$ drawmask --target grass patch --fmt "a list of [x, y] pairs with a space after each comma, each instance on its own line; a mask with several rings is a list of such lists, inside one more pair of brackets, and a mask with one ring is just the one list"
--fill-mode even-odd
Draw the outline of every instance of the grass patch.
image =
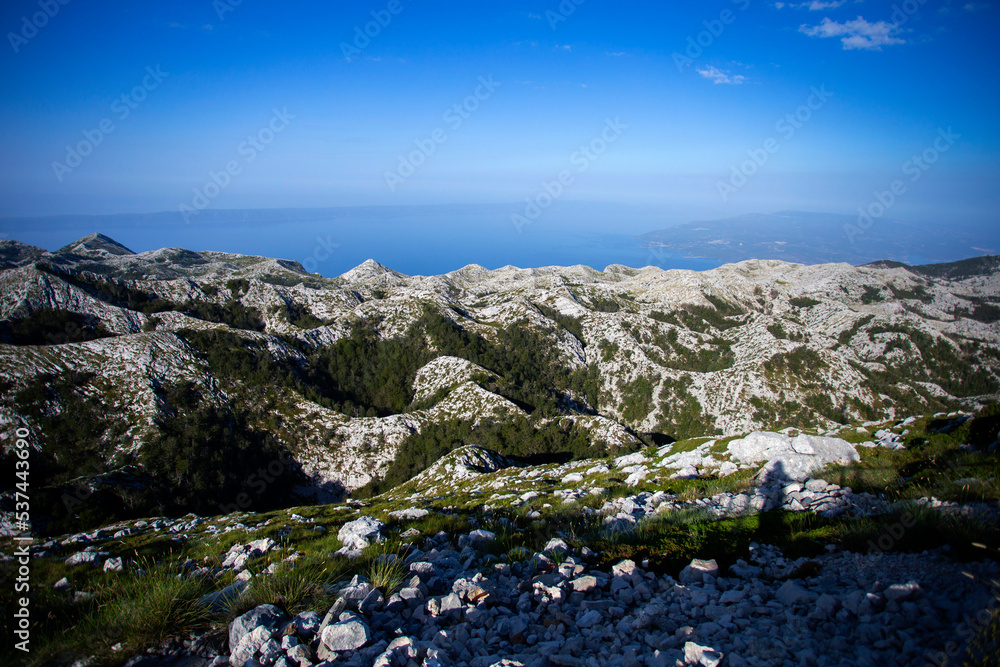
[[306, 610], [328, 608], [335, 599], [334, 589], [330, 585], [344, 578], [349, 568], [339, 560], [317, 560], [312, 562], [299, 564], [281, 563], [273, 574], [254, 577], [241, 595], [234, 599], [227, 609], [227, 616], [231, 620], [263, 604], [269, 604], [279, 607], [291, 616]]
[[648, 559], [653, 570], [675, 575], [694, 558], [714, 558], [723, 569], [746, 555], [751, 542], [778, 545], [788, 558], [809, 557], [823, 553], [826, 545], [831, 544], [855, 552], [886, 551], [919, 552], [948, 544], [952, 549], [952, 555], [960, 560], [974, 560], [983, 556], [974, 543], [1000, 544], [1000, 531], [960, 517], [944, 515], [930, 508], [911, 504], [881, 516], [857, 518], [826, 518], [812, 513], [775, 511], [743, 517], [718, 519], [712, 517], [703, 510], [686, 510], [664, 513], [643, 521], [632, 531], [611, 532], [598, 530], [581, 537], [581, 542], [600, 552], [600, 565], [608, 567], [624, 558], [638, 561]]
[[979, 435], [980, 425], [993, 424], [995, 407], [987, 407], [973, 419], [947, 432], [938, 432], [937, 420], [923, 418], [911, 425], [904, 439], [905, 449], [899, 450], [858, 448], [862, 461], [845, 466], [833, 464], [816, 475], [842, 486], [849, 486], [857, 492], [865, 491], [895, 500], [912, 499], [928, 496], [961, 503], [999, 501], [1000, 497], [1000, 463], [995, 455], [977, 447], [993, 437], [991, 429], [984, 438]]
[[408, 571], [401, 556], [390, 552], [381, 554], [372, 560], [367, 570], [367, 577], [373, 587], [379, 589], [385, 597], [389, 597], [400, 588], [405, 580]]
[[678, 453], [689, 452], [695, 450], [701, 445], [713, 439], [712, 438], [704, 437], [698, 437], [681, 440], [670, 444], [670, 449], [666, 456]]
[[54, 636], [47, 652], [51, 659], [56, 646], [61, 646], [62, 650], [78, 654], [95, 654], [99, 664], [116, 664], [149, 648], [158, 646], [168, 639], [191, 632], [210, 629], [214, 619], [210, 611], [196, 602], [213, 589], [213, 583], [207, 578], [177, 577], [177, 570], [169, 565], [159, 565], [143, 560], [138, 566], [95, 585], [92, 590], [95, 598], [84, 606], [86, 612], [75, 627], [67, 628], [63, 636]]

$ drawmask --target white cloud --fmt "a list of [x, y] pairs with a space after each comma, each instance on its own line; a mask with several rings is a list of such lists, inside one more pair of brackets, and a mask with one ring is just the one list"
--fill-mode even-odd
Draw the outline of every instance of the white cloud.
[[826, 18], [817, 26], [801, 25], [799, 31], [809, 36], [825, 38], [830, 37], [840, 37], [845, 50], [881, 50], [883, 46], [902, 44], [907, 42], [897, 36], [901, 30], [897, 24], [880, 21], [872, 23], [864, 20], [860, 15], [857, 19], [840, 23]]
[[747, 79], [742, 75], [730, 75], [713, 66], [702, 69], [695, 70], [703, 77], [711, 80], [716, 84], [721, 84], [740, 85]]
[[781, 9], [785, 7], [801, 9], [807, 9], [811, 11], [819, 11], [835, 9], [845, 4], [847, 0], [812, 0], [809, 2], [795, 3], [775, 2], [773, 6], [777, 9]]

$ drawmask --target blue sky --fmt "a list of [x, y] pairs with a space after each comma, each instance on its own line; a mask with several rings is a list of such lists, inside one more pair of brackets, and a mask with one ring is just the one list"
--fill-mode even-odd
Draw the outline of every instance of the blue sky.
[[[932, 149], [942, 129], [954, 137], [893, 207], [894, 218], [992, 224], [998, 203], [998, 9], [995, 3], [936, 0], [780, 3], [749, 0], [705, 2], [435, 2], [414, 0], [338, 3], [184, 0], [168, 3], [11, 0], [0, 11], [3, 151], [0, 155], [0, 216], [155, 212], [199, 205], [197, 191], [215, 194], [200, 201], [212, 209], [521, 202], [535, 198], [564, 171], [571, 177], [558, 196], [568, 201], [618, 202], [662, 208], [680, 219], [793, 209], [852, 213], [901, 176], [910, 158]], [[756, 154], [768, 156], [743, 181], [732, 171]], [[76, 164], [66, 149], [95, 144]], [[354, 41], [367, 25], [374, 38]], [[782, 119], [799, 113], [794, 127]], [[52, 17], [38, 18], [46, 4]]]

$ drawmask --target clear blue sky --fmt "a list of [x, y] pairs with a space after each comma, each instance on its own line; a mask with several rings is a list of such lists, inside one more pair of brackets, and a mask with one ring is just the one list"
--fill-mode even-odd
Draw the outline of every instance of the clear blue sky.
[[[287, 2], [187, 0], [158, 3], [42, 0], [59, 9], [35, 32], [23, 23], [42, 10], [38, 1], [9, 0], [0, 11], [3, 31], [0, 116], [0, 216], [177, 211], [232, 160], [240, 172], [208, 203], [211, 208], [287, 207], [522, 202], [567, 169], [573, 175], [563, 198], [660, 206], [711, 217], [787, 208], [852, 213], [902, 174], [908, 159], [932, 147], [942, 128], [959, 135], [898, 201], [893, 217], [988, 221], [998, 208], [999, 12], [995, 2], [909, 1], [910, 14], [873, 0], [791, 3], [722, 0], [710, 2], [474, 2]], [[445, 138], [412, 174], [388, 187], [385, 174], [436, 132]], [[775, 149], [749, 179], [723, 200], [718, 183], [731, 181], [732, 169], [768, 144]], [[68, 172], [67, 145], [78, 146], [106, 118], [115, 128]], [[778, 122], [808, 102], [813, 88], [832, 92], [791, 135]], [[608, 119], [626, 126], [595, 160], [575, 153], [604, 133]], [[367, 44], [354, 41], [374, 13], [391, 18]], [[271, 125], [282, 130], [259, 152], [243, 142]], [[478, 91], [481, 98], [457, 127], [452, 108]], [[146, 84], [127, 109], [121, 97]], [[704, 44], [678, 65], [691, 40]], [[500, 83], [494, 90], [480, 86], [480, 78]], [[345, 56], [343, 45], [365, 46]], [[274, 119], [275, 109], [295, 118]]]

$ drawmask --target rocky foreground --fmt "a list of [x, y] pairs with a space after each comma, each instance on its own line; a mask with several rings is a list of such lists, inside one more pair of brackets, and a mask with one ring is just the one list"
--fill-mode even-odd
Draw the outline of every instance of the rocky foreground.
[[[224, 646], [200, 638], [131, 660], [129, 666], [160, 664], [304, 667], [311, 665], [395, 666], [492, 665], [705, 665], [933, 665], [958, 654], [964, 642], [982, 626], [984, 610], [996, 607], [998, 566], [992, 562], [958, 567], [940, 550], [916, 554], [831, 552], [813, 559], [787, 560], [776, 547], [752, 544], [747, 556], [725, 569], [712, 560], [693, 560], [676, 578], [650, 569], [649, 563], [621, 560], [607, 571], [591, 566], [596, 554], [587, 548], [571, 549], [564, 540], [552, 539], [543, 551], [509, 562], [487, 553], [495, 535], [482, 529], [459, 535], [441, 533], [408, 550], [405, 581], [387, 598], [360, 575], [343, 584], [334, 606], [289, 616], [274, 605], [261, 605], [231, 622]], [[345, 524], [338, 536], [349, 549], [380, 538], [382, 523], [367, 516]], [[229, 554], [231, 564], [275, 548], [272, 540], [234, 547]], [[240, 580], [222, 595], [235, 595], [244, 587]], [[160, 663], [166, 653], [173, 662]]]
[[[1000, 597], [1000, 570], [995, 550], [969, 547], [978, 540], [994, 546], [1000, 508], [994, 497], [996, 421], [985, 411], [975, 416], [955, 413], [849, 430], [857, 445], [831, 436], [756, 432], [739, 439], [699, 439], [614, 457], [531, 466], [475, 445], [458, 448], [405, 484], [376, 498], [272, 512], [119, 521], [102, 529], [43, 540], [28, 548], [34, 560], [61, 574], [54, 591], [70, 606], [106, 605], [98, 582], [148, 581], [138, 550], [155, 548], [167, 577], [201, 583], [190, 604], [213, 613], [211, 624], [185, 629], [126, 662], [129, 667], [247, 667], [499, 665], [957, 665], [973, 651], [984, 627], [992, 625]], [[922, 449], [948, 440], [955, 468], [932, 461], [945, 499], [898, 492], [921, 476]], [[908, 477], [895, 477], [896, 493], [851, 488], [846, 482], [874, 471], [870, 459], [908, 464]], [[286, 596], [297, 573], [320, 590], [292, 604]], [[109, 630], [105, 641], [119, 665], [141, 648], [128, 651]], [[981, 431], [989, 436], [982, 443], [969, 434]]]

